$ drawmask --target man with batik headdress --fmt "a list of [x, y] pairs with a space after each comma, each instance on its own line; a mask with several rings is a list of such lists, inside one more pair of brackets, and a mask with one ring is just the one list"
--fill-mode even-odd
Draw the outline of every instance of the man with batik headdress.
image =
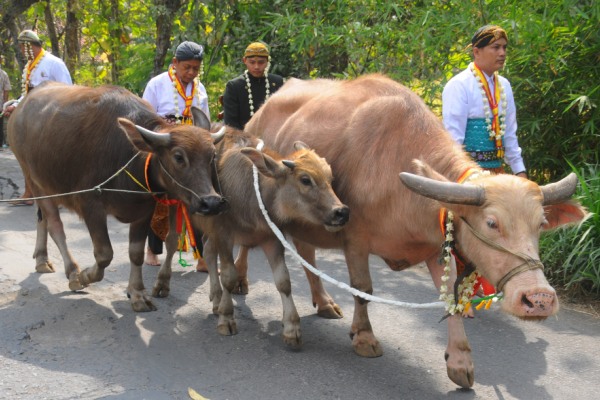
[[[202, 76], [202, 66], [204, 51], [202, 46], [194, 42], [185, 41], [178, 45], [168, 70], [151, 79], [144, 90], [143, 98], [149, 102], [157, 114], [172, 124], [193, 124], [191, 108], [194, 106], [202, 110], [210, 121], [207, 91], [203, 84], [198, 80], [198, 76]], [[145, 263], [149, 265], [160, 265], [157, 255], [163, 253], [163, 243], [168, 214], [159, 204], [153, 218], [153, 225], [161, 231], [162, 238], [151, 229], [148, 234], [148, 246], [146, 252]], [[202, 271], [208, 270], [201, 256], [199, 257], [196, 269]], [[201, 241], [198, 239], [198, 244], [201, 252]], [[200, 239], [201, 234], [194, 235]]]
[[[503, 160], [507, 163], [515, 175], [528, 178], [516, 134], [517, 129], [516, 110], [512, 89], [508, 80], [497, 73], [505, 65], [508, 40], [506, 32], [500, 27], [495, 25], [486, 25], [477, 30], [472, 38], [470, 46], [473, 52], [473, 60], [466, 69], [451, 79], [444, 88], [442, 98], [442, 110], [444, 126], [457, 143], [464, 146], [465, 151], [484, 169], [497, 173], [503, 173]], [[478, 295], [491, 297], [495, 292], [495, 287], [482, 277], [478, 277], [475, 286]], [[473, 317], [472, 308], [462, 314], [467, 317]], [[457, 270], [461, 271], [462, 265], [457, 261]], [[465, 181], [470, 177], [467, 173]]]
[[500, 27], [495, 25], [487, 25], [477, 30], [471, 41], [473, 60], [466, 69], [451, 79], [444, 88], [442, 97], [443, 119], [445, 127], [456, 142], [462, 145], [469, 154], [481, 167], [498, 173], [504, 171], [502, 165], [503, 160], [510, 166], [512, 173], [526, 178], [527, 174], [516, 135], [517, 130], [516, 109], [512, 89], [508, 80], [497, 73], [505, 65], [508, 40], [506, 32]]
[[282, 86], [284, 82], [283, 78], [278, 75], [268, 73], [270, 66], [271, 58], [269, 49], [263, 42], [254, 42], [247, 46], [242, 60], [246, 67], [244, 73], [236, 78], [231, 80], [227, 83], [223, 97], [224, 115], [224, 123], [229, 126], [239, 129], [243, 129], [245, 125], [266, 100]]
[[[71, 76], [64, 62], [59, 58], [44, 50], [42, 43], [38, 35], [33, 30], [23, 30], [18, 37], [18, 41], [22, 54], [28, 59], [23, 71], [22, 82], [22, 90], [21, 97], [17, 100], [12, 100], [5, 103], [3, 113], [4, 117], [9, 117], [22, 99], [31, 91], [45, 81], [52, 81], [61, 82], [67, 84], [72, 84]], [[33, 200], [25, 200], [33, 196], [26, 181], [25, 184], [25, 192], [20, 200], [12, 202], [13, 205], [33, 205]]]

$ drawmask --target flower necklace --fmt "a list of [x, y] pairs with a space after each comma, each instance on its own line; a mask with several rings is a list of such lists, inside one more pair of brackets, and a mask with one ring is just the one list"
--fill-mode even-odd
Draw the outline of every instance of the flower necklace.
[[[484, 108], [484, 114], [489, 135], [491, 140], [495, 142], [498, 158], [504, 158], [504, 148], [502, 143], [502, 139], [505, 133], [506, 127], [506, 113], [507, 105], [506, 94], [498, 79], [498, 75], [495, 71], [493, 76], [494, 82], [494, 93], [492, 93], [487, 80], [481, 70], [474, 62], [469, 64], [469, 68], [478, 82], [481, 91]], [[501, 115], [499, 115], [499, 102], [502, 101]]]
[[[246, 69], [244, 72], [245, 82], [246, 80], [246, 86], [248, 93], [248, 97], [250, 112], [250, 116], [254, 116], [254, 105], [253, 98], [248, 70]], [[265, 103], [270, 96], [270, 89], [269, 85], [268, 72], [270, 65], [271, 59], [269, 55], [268, 62], [267, 66], [264, 71], [265, 83], [265, 98]]]
[[[173, 97], [174, 95], [174, 104], [176, 124], [182, 124], [192, 125], [192, 119], [191, 108], [194, 98], [198, 93], [197, 87], [198, 87], [197, 77], [192, 82], [192, 92], [190, 96], [187, 96], [185, 89], [176, 75], [175, 67], [171, 65], [168, 70], [169, 76], [173, 84], [174, 90]], [[179, 97], [183, 98], [185, 102], [185, 108], [182, 114], [180, 114], [179, 101]]]
[[29, 87], [30, 79], [32, 74], [38, 66], [39, 64], [46, 54], [45, 50], [41, 49], [40, 53], [34, 59], [32, 52], [28, 51], [28, 58], [29, 60], [25, 66], [23, 70], [22, 77], [22, 95], [24, 96], [29, 91]]
[[[472, 304], [477, 304], [476, 309], [478, 310], [485, 306], [486, 310], [490, 308], [491, 304], [501, 298], [496, 293], [477, 299], [471, 299], [475, 292], [475, 287], [478, 281], [481, 276], [476, 270], [464, 278], [457, 288], [458, 299], [456, 299], [454, 294], [448, 292], [447, 282], [449, 281], [451, 269], [450, 264], [452, 252], [455, 248], [455, 243], [453, 234], [454, 230], [454, 226], [453, 222], [454, 216], [452, 212], [448, 210], [445, 219], [445, 241], [443, 245], [442, 256], [442, 261], [444, 264], [444, 273], [441, 278], [440, 295], [439, 300], [444, 302], [446, 312], [446, 316], [453, 315], [458, 312], [467, 312]], [[487, 176], [491, 172], [484, 170], [468, 170], [458, 179], [458, 183], [462, 183], [483, 176]], [[445, 210], [439, 212], [442, 224], [444, 220], [443, 216]]]

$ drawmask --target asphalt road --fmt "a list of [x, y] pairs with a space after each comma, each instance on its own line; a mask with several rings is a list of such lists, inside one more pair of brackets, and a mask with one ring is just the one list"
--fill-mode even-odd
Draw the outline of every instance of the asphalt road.
[[[134, 314], [125, 295], [129, 269], [127, 250], [127, 226], [111, 220], [109, 225], [115, 256], [102, 281], [77, 294], [69, 291], [58, 250], [50, 240], [50, 258], [61, 272], [42, 275], [34, 273], [35, 207], [12, 207], [0, 202], [0, 399], [188, 399], [188, 387], [212, 400], [245, 399], [595, 399], [600, 397], [600, 319], [564, 306], [556, 317], [540, 323], [524, 322], [501, 313], [498, 309], [476, 313], [476, 318], [465, 322], [475, 361], [475, 386], [470, 390], [461, 390], [447, 378], [443, 354], [446, 342], [446, 324], [438, 323], [442, 309], [418, 310], [373, 303], [369, 308], [372, 325], [383, 347], [384, 356], [371, 360], [354, 355], [348, 335], [353, 309], [352, 295], [326, 283], [326, 287], [347, 315], [338, 321], [318, 318], [311, 305], [309, 287], [299, 266], [288, 257], [294, 297], [301, 319], [304, 344], [300, 352], [287, 349], [281, 339], [281, 303], [269, 269], [259, 249], [250, 253], [250, 294], [234, 297], [239, 334], [231, 337], [219, 336], [208, 295], [208, 275], [175, 265], [169, 298], [155, 300], [157, 312]], [[403, 272], [392, 272], [377, 257], [371, 258], [375, 295], [401, 301], [421, 303], [436, 301], [437, 296], [425, 267], [415, 267]], [[93, 264], [91, 242], [83, 223], [74, 214], [61, 210], [71, 251], [83, 268]], [[24, 188], [19, 168], [10, 150], [0, 151], [0, 200], [19, 195]], [[317, 255], [322, 270], [344, 282], [348, 281], [343, 254], [325, 250]], [[159, 269], [148, 266], [144, 268], [146, 288], [151, 288]]]

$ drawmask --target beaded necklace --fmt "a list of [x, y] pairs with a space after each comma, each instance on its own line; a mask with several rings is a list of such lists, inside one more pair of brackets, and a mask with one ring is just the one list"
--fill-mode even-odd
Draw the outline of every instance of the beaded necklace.
[[[192, 119], [191, 108], [194, 98], [198, 93], [197, 86], [198, 88], [197, 79], [196, 77], [192, 82], [192, 92], [190, 96], [187, 96], [185, 89], [176, 75], [175, 67], [171, 65], [168, 70], [169, 76], [173, 84], [174, 90], [173, 96], [174, 98], [174, 105], [176, 121], [176, 124], [185, 124], [190, 125], [193, 123]], [[179, 101], [179, 97], [183, 98], [185, 102], [185, 108], [182, 114], [180, 114]], [[200, 103], [200, 99], [198, 99], [198, 103]]]
[[[248, 70], [246, 69], [244, 72], [244, 76], [246, 83], [246, 88], [248, 92], [248, 97], [250, 112], [250, 116], [254, 116], [254, 105], [253, 98]], [[265, 83], [265, 97], [264, 102], [270, 97], [270, 88], [268, 76], [268, 72], [270, 65], [270, 61], [271, 59], [269, 55], [268, 62], [267, 66], [264, 71]]]
[[31, 47], [32, 46], [28, 43], [25, 45], [28, 46], [26, 49], [28, 61], [23, 70], [22, 77], [22, 95], [24, 96], [29, 90], [29, 85], [31, 77], [33, 73], [39, 64], [46, 54], [45, 50], [41, 49], [40, 53], [34, 59]]
[[[469, 68], [478, 82], [481, 92], [484, 108], [484, 113], [486, 124], [489, 134], [490, 140], [495, 141], [498, 159], [504, 158], [504, 148], [502, 143], [502, 139], [505, 133], [506, 125], [506, 111], [507, 105], [506, 94], [498, 78], [498, 73], [494, 72], [493, 78], [494, 82], [494, 93], [492, 93], [487, 80], [480, 68], [473, 62], [469, 64]], [[502, 107], [499, 113], [499, 104], [501, 100]]]

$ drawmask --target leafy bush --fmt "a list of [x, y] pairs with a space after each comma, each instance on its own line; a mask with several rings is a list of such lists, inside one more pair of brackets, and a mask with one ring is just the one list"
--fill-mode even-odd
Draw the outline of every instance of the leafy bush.
[[540, 241], [540, 252], [546, 269], [546, 273], [552, 284], [564, 288], [570, 293], [576, 295], [600, 295], [600, 165], [597, 165], [579, 169], [572, 167], [579, 177], [580, 185], [577, 196], [580, 201], [588, 210], [590, 214], [583, 222], [575, 226], [548, 232], [543, 234]]

